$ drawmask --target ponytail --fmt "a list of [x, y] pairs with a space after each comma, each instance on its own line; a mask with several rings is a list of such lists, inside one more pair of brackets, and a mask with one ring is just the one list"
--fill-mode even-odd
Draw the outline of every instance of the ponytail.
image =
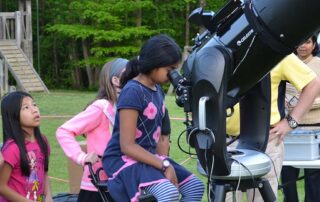
[[127, 63], [127, 66], [124, 72], [122, 73], [120, 81], [120, 88], [123, 88], [129, 80], [133, 79], [135, 77], [139, 74], [139, 62], [138, 57], [136, 57], [132, 59]]

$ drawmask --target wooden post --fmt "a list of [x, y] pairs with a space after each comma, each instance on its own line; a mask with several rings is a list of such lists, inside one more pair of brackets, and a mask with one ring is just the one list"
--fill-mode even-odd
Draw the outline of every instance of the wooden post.
[[0, 57], [0, 96], [1, 98], [4, 94], [4, 70], [3, 61]]
[[22, 19], [21, 23], [21, 27], [25, 29], [24, 30], [20, 29], [22, 30], [21, 47], [24, 52], [27, 56], [30, 62], [33, 63], [33, 55], [32, 36], [32, 21], [31, 16], [32, 18], [31, 7], [31, 0], [19, 0], [19, 10], [21, 13], [21, 19]]
[[31, 4], [31, 0], [27, 0], [25, 1], [26, 3], [26, 37], [25, 50], [24, 50], [28, 57], [31, 63], [33, 64], [33, 54], [32, 37], [32, 19]]
[[[19, 11], [18, 9], [19, 12], [20, 10], [21, 18], [20, 22], [23, 23], [20, 25], [24, 28], [22, 29], [21, 30], [22, 36], [21, 40], [23, 40], [20, 42], [23, 43], [23, 41], [25, 38], [25, 16], [26, 14], [25, 9], [25, 5], [24, 0], [18, 0], [18, 7]], [[18, 47], [22, 48], [22, 44], [20, 44], [20, 46]]]
[[7, 93], [9, 89], [8, 76], [8, 67], [7, 63], [3, 61], [4, 71], [4, 93]]
[[25, 7], [24, 0], [18, 0], [18, 6], [20, 13], [20, 23], [21, 23], [20, 25], [22, 26], [21, 31], [21, 41], [18, 47], [22, 48], [22, 43], [25, 37], [25, 19], [24, 21], [25, 15]]
[[0, 26], [1, 30], [0, 31], [0, 40], [5, 38], [4, 37], [3, 34], [4, 36], [4, 31], [3, 26], [4, 28], [3, 23], [4, 25], [3, 18], [4, 17], [0, 16]]
[[21, 41], [22, 31], [21, 26], [22, 28], [21, 23], [21, 13], [20, 11], [16, 11], [15, 14], [15, 32], [16, 42], [18, 47], [21, 47]]
[[2, 34], [2, 39], [4, 39], [5, 41], [6, 37], [6, 16], [5, 15], [1, 17], [2, 21], [1, 27], [1, 31], [3, 35]]
[[5, 62], [3, 58], [2, 60], [0, 57], [0, 97], [3, 97], [8, 91], [8, 67], [7, 67]]
[[31, 7], [31, 0], [26, 0], [26, 40], [28, 41], [32, 41], [32, 21], [31, 16], [32, 18]]

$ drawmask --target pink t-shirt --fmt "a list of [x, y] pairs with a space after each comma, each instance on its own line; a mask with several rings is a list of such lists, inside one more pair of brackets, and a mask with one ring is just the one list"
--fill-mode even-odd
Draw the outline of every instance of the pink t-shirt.
[[[28, 159], [29, 159], [30, 171], [30, 175], [26, 176], [22, 175], [20, 163], [20, 156], [19, 149], [17, 145], [13, 140], [9, 140], [3, 147], [2, 152], [4, 160], [7, 163], [12, 166], [12, 172], [8, 182], [9, 187], [17, 192], [21, 195], [32, 200], [36, 197], [37, 201], [42, 201], [44, 193], [45, 187], [45, 181], [44, 183], [45, 178], [44, 163], [45, 157], [37, 141], [33, 142], [25, 141]], [[0, 202], [4, 202], [8, 200], [6, 200], [0, 196]]]

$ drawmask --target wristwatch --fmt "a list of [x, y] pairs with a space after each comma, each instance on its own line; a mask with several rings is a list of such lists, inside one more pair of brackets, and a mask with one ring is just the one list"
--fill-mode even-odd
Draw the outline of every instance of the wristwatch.
[[293, 117], [288, 114], [286, 117], [287, 120], [290, 127], [293, 129], [297, 128], [299, 124], [298, 123]]
[[166, 170], [170, 165], [170, 161], [168, 159], [164, 159], [162, 163], [162, 171], [165, 172]]

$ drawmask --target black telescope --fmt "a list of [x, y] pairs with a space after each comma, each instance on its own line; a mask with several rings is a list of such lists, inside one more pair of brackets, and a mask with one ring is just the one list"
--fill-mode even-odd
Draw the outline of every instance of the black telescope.
[[[207, 29], [200, 41], [196, 41], [195, 53], [210, 47], [221, 46], [229, 50], [233, 61], [232, 75], [228, 84], [228, 94], [233, 97], [238, 97], [242, 95], [246, 92], [258, 82], [282, 59], [288, 54], [293, 52], [298, 45], [318, 30], [320, 25], [319, 18], [320, 20], [320, 2], [315, 0], [254, 0], [250, 1], [230, 0], [218, 13], [213, 16], [213, 12], [205, 12], [200, 8], [195, 10], [190, 16], [190, 21], [195, 23], [204, 25]], [[190, 72], [193, 66], [188, 65], [187, 67]], [[212, 14], [210, 18], [208, 13]]]
[[[257, 160], [265, 150], [268, 139], [270, 123], [270, 84], [269, 73], [276, 64], [280, 62], [283, 58], [294, 51], [296, 47], [320, 29], [320, 0], [230, 0], [216, 13], [205, 11], [201, 8], [194, 10], [188, 18], [192, 22], [203, 26], [207, 29], [195, 38], [195, 44], [191, 53], [183, 65], [183, 78], [188, 82], [183, 82], [182, 78], [172, 73], [176, 79], [170, 81], [181, 89], [186, 89], [186, 93], [181, 93], [184, 99], [189, 101], [183, 103], [186, 112], [192, 112], [191, 128], [187, 136], [188, 143], [196, 149], [198, 158], [209, 179], [220, 179], [229, 181], [237, 178], [240, 173], [232, 171], [232, 166], [236, 158], [241, 155], [245, 162]], [[227, 109], [232, 108], [236, 103], [240, 103], [240, 132], [238, 150], [235, 154], [226, 151], [226, 127]], [[250, 162], [249, 167], [256, 178], [260, 178], [270, 170], [272, 166], [263, 163], [250, 168]], [[274, 201], [274, 196], [269, 196], [268, 192], [264, 189], [265, 201]], [[224, 201], [218, 198], [214, 201]]]

